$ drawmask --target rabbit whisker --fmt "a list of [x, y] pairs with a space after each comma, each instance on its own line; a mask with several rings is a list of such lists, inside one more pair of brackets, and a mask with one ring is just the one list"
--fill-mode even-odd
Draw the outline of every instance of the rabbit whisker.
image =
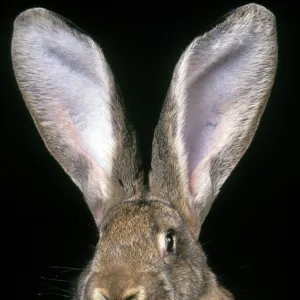
[[55, 290], [61, 291], [66, 293], [71, 294], [71, 292], [67, 290], [53, 286], [49, 284], [43, 283], [40, 284], [48, 287], [52, 289], [57, 289]]
[[41, 277], [42, 279], [51, 281], [64, 282], [68, 282], [69, 283], [73, 281], [67, 280], [57, 279], [53, 278], [49, 278], [42, 276]]
[[60, 266], [50, 266], [50, 268], [56, 269], [60, 269], [75, 270], [82, 271], [85, 269], [81, 268], [68, 267]]
[[69, 296], [67, 295], [65, 295], [57, 293], [39, 293], [38, 296], [52, 295], [56, 296], [60, 296], [65, 298], [69, 298]]

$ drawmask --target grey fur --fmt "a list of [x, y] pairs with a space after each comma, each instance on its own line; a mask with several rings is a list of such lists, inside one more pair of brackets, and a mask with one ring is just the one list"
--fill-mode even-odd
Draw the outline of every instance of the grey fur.
[[[46, 146], [83, 193], [100, 232], [100, 239], [93, 259], [80, 276], [75, 300], [126, 299], [172, 299], [226, 300], [233, 299], [231, 293], [221, 287], [207, 265], [205, 255], [198, 241], [200, 228], [221, 187], [251, 143], [273, 85], [277, 63], [277, 48], [275, 16], [261, 5], [249, 4], [234, 10], [224, 21], [209, 32], [195, 39], [183, 54], [176, 67], [167, 97], [154, 135], [151, 171], [149, 175], [149, 187], [143, 185], [144, 179], [135, 133], [128, 123], [122, 101], [118, 95], [113, 76], [101, 50], [91, 38], [69, 27], [60, 16], [41, 8], [30, 9], [20, 14], [15, 20], [12, 44], [12, 60], [17, 82], [23, 97]], [[177, 251], [167, 253], [165, 236], [172, 228]]]

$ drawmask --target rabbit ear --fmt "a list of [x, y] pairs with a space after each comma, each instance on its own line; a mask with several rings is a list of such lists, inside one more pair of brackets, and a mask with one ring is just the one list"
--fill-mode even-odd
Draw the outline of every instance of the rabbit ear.
[[37, 127], [48, 149], [84, 194], [86, 200], [98, 225], [106, 209], [116, 201], [126, 198], [138, 197], [142, 179], [139, 169], [139, 162], [135, 134], [126, 126], [124, 112], [118, 97], [112, 73], [101, 50], [91, 38], [68, 26], [62, 18], [51, 12], [41, 8], [34, 8], [21, 13], [14, 22], [14, 29], [12, 43], [12, 56], [13, 66], [19, 88]]
[[267, 101], [275, 76], [277, 61], [277, 44], [275, 18], [273, 14], [264, 7], [254, 4], [250, 4], [237, 9], [227, 17], [225, 21], [204, 35], [195, 39], [184, 53], [175, 69], [169, 91], [154, 136], [153, 146], [152, 169], [150, 176], [150, 186], [153, 197], [168, 199], [187, 219], [195, 236], [199, 234], [200, 227], [221, 187], [248, 147], [254, 135]]

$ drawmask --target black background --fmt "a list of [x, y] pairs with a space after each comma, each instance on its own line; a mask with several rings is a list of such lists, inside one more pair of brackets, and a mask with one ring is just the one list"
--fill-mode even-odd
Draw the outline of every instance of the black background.
[[[2, 4], [1, 47], [1, 149], [1, 216], [3, 232], [2, 247], [7, 253], [3, 256], [7, 285], [14, 284], [7, 299], [69, 299], [62, 296], [46, 295], [53, 293], [68, 295], [69, 281], [76, 277], [92, 255], [97, 236], [93, 221], [78, 190], [56, 162], [47, 152], [26, 108], [16, 85], [11, 64], [10, 49], [13, 20], [22, 10], [36, 6], [41, 6], [54, 11], [71, 20], [100, 44], [115, 75], [133, 122], [138, 131], [146, 167], [149, 167], [152, 136], [172, 73], [179, 56], [192, 39], [213, 27], [227, 12], [248, 2], [231, 1], [221, 4], [214, 1], [201, 2], [168, 3], [168, 10], [164, 9], [164, 3], [157, 4], [144, 2], [138, 5], [98, 2], [94, 4], [87, 2], [64, 2], [26, 1], [21, 4], [14, 2]], [[292, 19], [292, 12], [297, 9], [295, 3], [259, 1], [276, 15], [278, 28], [279, 60], [277, 76], [270, 100], [252, 145], [223, 187], [203, 227], [200, 239], [208, 256], [209, 263], [220, 279], [235, 295], [237, 299], [288, 299], [286, 288], [287, 278], [286, 258], [283, 253], [288, 244], [287, 211], [291, 187], [289, 171], [294, 167], [288, 164], [291, 154], [287, 145], [292, 136], [290, 129], [294, 97], [287, 95], [292, 91], [288, 87], [292, 73], [291, 60], [292, 39], [295, 35], [297, 19]], [[3, 292], [8, 291], [4, 280]], [[50, 279], [66, 280], [66, 282], [55, 281]]]

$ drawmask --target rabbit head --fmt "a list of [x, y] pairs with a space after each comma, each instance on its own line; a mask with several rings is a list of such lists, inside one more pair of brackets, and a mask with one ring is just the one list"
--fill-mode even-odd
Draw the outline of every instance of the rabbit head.
[[22, 13], [15, 19], [12, 43], [12, 62], [18, 85], [28, 108], [47, 148], [82, 192], [99, 230], [99, 241], [93, 258], [80, 277], [75, 298], [79, 300], [126, 299], [195, 299], [208, 300], [233, 299], [232, 295], [219, 285], [214, 275], [206, 264], [206, 259], [198, 240], [201, 226], [223, 184], [247, 149], [254, 135], [273, 85], [277, 63], [277, 45], [275, 16], [261, 5], [249, 4], [236, 9], [227, 16], [225, 20], [207, 33], [195, 39], [182, 55], [175, 69], [159, 121], [154, 134], [151, 170], [146, 181], [144, 177], [135, 134], [127, 120], [123, 103], [119, 97], [113, 75], [101, 50], [91, 38], [68, 25], [61, 16], [41, 8], [33, 8]]

